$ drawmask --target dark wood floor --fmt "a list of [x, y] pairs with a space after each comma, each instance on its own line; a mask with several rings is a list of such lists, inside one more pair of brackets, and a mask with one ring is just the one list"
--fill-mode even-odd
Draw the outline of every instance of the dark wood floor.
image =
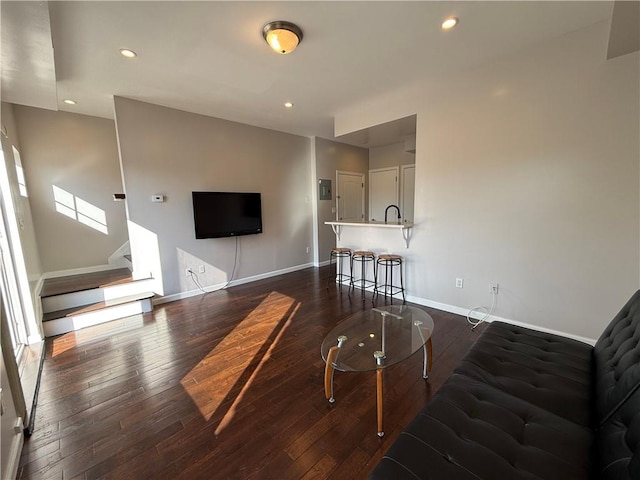
[[336, 373], [336, 403], [331, 407], [324, 397], [320, 343], [335, 324], [363, 307], [360, 294], [339, 294], [336, 286], [327, 290], [322, 278], [327, 270], [314, 268], [158, 306], [152, 312], [47, 340], [34, 434], [25, 441], [18, 479], [312, 479], [364, 479], [395, 438], [438, 389], [482, 330], [472, 331], [463, 317], [427, 308], [435, 320], [433, 367], [429, 381], [421, 379], [422, 353], [385, 371], [385, 438], [376, 437], [375, 373]]
[[95, 272], [87, 274], [80, 274], [46, 279], [43, 284], [40, 295], [42, 297], [53, 296], [77, 291], [88, 290], [101, 287], [120, 284], [132, 281], [131, 272], [126, 268], [115, 269]]

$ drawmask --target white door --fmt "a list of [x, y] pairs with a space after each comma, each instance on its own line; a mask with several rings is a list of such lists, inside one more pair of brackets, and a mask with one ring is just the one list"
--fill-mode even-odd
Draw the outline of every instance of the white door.
[[336, 220], [347, 222], [360, 222], [364, 220], [364, 174], [351, 172], [337, 171], [337, 182], [336, 203], [337, 207]]
[[404, 223], [414, 221], [414, 206], [415, 184], [415, 165], [403, 165], [401, 168], [401, 210]]
[[[385, 217], [385, 211], [389, 205], [396, 205], [399, 209], [398, 200], [398, 175], [399, 171], [398, 167], [389, 167], [387, 168], [375, 169], [369, 171], [369, 217], [370, 221], [384, 221]], [[388, 221], [398, 222], [398, 212], [394, 209], [388, 209]]]

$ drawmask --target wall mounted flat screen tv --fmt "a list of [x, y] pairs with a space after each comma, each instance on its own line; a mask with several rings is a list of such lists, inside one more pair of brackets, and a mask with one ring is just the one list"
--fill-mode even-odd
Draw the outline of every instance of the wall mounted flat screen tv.
[[261, 193], [220, 192], [199, 192], [192, 192], [195, 233], [196, 239], [217, 238], [256, 234], [262, 233]]

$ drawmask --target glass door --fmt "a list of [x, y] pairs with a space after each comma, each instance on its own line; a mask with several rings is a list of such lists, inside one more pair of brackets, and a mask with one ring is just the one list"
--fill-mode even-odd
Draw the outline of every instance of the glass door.
[[[24, 346], [27, 342], [27, 337], [24, 314], [22, 307], [17, 275], [14, 265], [11, 247], [8, 236], [8, 222], [12, 219], [7, 215], [8, 203], [12, 202], [11, 193], [7, 179], [6, 165], [3, 153], [0, 149], [0, 157], [1, 169], [0, 176], [4, 181], [0, 182], [0, 293], [4, 310], [7, 318], [8, 330], [16, 359], [19, 364]], [[13, 211], [12, 203], [9, 208]]]

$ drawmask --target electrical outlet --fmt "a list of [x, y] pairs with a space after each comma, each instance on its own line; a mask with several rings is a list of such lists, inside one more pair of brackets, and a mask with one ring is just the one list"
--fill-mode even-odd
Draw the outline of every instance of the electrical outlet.
[[491, 281], [490, 286], [491, 287], [490, 292], [491, 294], [498, 295], [499, 291], [499, 284]]
[[186, 268], [185, 271], [185, 276], [189, 277], [190, 276], [192, 271], [191, 268]]
[[199, 273], [205, 273], [205, 266], [203, 265], [199, 265]]
[[461, 278], [456, 278], [455, 284], [456, 288], [463, 288], [463, 279]]
[[310, 248], [308, 245], [306, 248], [306, 253], [310, 253]]

